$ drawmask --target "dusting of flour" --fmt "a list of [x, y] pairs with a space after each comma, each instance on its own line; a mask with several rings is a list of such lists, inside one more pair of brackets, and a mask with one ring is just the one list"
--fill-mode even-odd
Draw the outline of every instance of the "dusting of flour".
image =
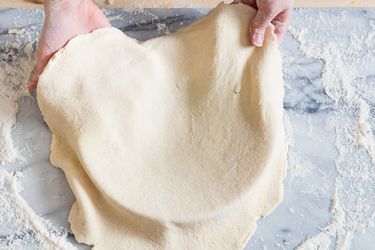
[[10, 171], [5, 168], [5, 164], [17, 161], [22, 165], [23, 158], [19, 150], [14, 144], [12, 137], [12, 129], [16, 122], [16, 116], [18, 109], [18, 100], [22, 97], [28, 95], [25, 85], [33, 66], [33, 55], [35, 48], [36, 30], [30, 29], [26, 32], [22, 29], [11, 29], [1, 37], [8, 36], [4, 39], [0, 40], [0, 236], [0, 249], [76, 249], [73, 245], [67, 241], [66, 237], [68, 233], [66, 229], [54, 227], [51, 223], [37, 215], [20, 194], [22, 190], [21, 184], [23, 176], [22, 170], [16, 170]]
[[6, 211], [6, 215], [0, 217], [0, 230], [3, 235], [0, 239], [0, 249], [24, 249], [33, 246], [44, 249], [77, 249], [73, 245], [66, 240], [67, 232], [65, 229], [60, 229], [56, 228], [46, 220], [42, 218], [34, 212], [20, 195], [22, 188], [20, 185], [20, 180], [22, 177], [22, 172], [9, 172], [0, 168], [0, 206], [2, 212]]
[[[16, 115], [18, 108], [17, 101], [20, 97], [24, 95], [24, 88], [19, 85], [13, 85], [9, 78], [13, 77], [17, 73], [8, 65], [3, 65], [0, 69], [0, 108], [1, 106], [0, 113], [0, 166], [13, 161], [20, 158], [19, 152], [15, 147], [11, 138], [11, 133], [12, 127], [16, 121]], [[7, 51], [1, 54], [0, 57], [8, 56], [10, 57], [14, 56], [12, 51]]]
[[[312, 34], [311, 27], [296, 28], [291, 26], [290, 31], [293, 37], [298, 41], [300, 49], [306, 57], [321, 60], [323, 64], [322, 82], [325, 92], [333, 101], [333, 110], [326, 126], [336, 133], [335, 145], [338, 153], [335, 163], [337, 174], [333, 190], [330, 211], [333, 215], [331, 220], [316, 233], [307, 238], [297, 249], [317, 249], [326, 250], [334, 248], [340, 250], [352, 249], [352, 243], [354, 238], [365, 234], [368, 229], [374, 226], [375, 212], [375, 149], [374, 134], [372, 130], [374, 120], [375, 78], [371, 79], [371, 76], [361, 77], [375, 62], [375, 27], [374, 22], [369, 20], [369, 30], [354, 27], [346, 42], [344, 38], [340, 38], [341, 44], [334, 40], [334, 36], [323, 39], [319, 32]], [[321, 17], [314, 22], [317, 27], [322, 27], [330, 22], [330, 29], [339, 29], [343, 27], [329, 19]]]

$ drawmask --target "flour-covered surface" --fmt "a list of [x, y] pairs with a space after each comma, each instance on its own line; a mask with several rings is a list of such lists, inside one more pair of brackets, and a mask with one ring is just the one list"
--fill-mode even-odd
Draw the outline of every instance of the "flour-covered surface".
[[[286, 127], [290, 146], [288, 175], [285, 181], [285, 199], [271, 215], [258, 222], [258, 228], [246, 249], [357, 249], [366, 250], [375, 249], [375, 142], [375, 9], [322, 10], [300, 9], [294, 11], [294, 22], [281, 48], [283, 56], [286, 95], [284, 103]], [[27, 94], [24, 85], [32, 69], [37, 37], [42, 20], [42, 12], [38, 10], [25, 10], [5, 9], [0, 12], [0, 249], [53, 249], [88, 248], [77, 243], [69, 232], [67, 217], [74, 198], [62, 172], [48, 164], [50, 133], [43, 120], [34, 97]], [[113, 25], [133, 37], [143, 40], [175, 31], [179, 27], [188, 24], [205, 14], [208, 10], [147, 10], [137, 9], [132, 11], [118, 10], [105, 11]]]
[[[253, 240], [254, 246], [265, 245], [271, 249], [274, 242], [281, 248], [289, 249], [298, 246], [298, 249], [375, 249], [375, 140], [375, 10], [313, 10], [301, 9], [295, 11], [295, 18], [288, 37], [282, 48], [284, 59], [284, 74], [286, 82], [286, 95], [284, 105], [287, 116], [286, 123], [291, 125], [288, 132], [290, 146], [288, 175], [285, 190], [285, 200], [275, 212], [261, 223], [260, 230], [263, 226], [273, 231], [258, 231]], [[288, 230], [274, 231], [273, 226], [278, 223], [288, 225]], [[289, 209], [290, 215], [282, 212]]]

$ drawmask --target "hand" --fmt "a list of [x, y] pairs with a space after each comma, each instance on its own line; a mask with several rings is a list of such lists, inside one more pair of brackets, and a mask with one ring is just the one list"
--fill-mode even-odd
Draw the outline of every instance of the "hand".
[[280, 44], [286, 32], [291, 20], [292, 12], [292, 0], [242, 0], [242, 3], [246, 4], [258, 9], [258, 11], [256, 15], [253, 19], [250, 25], [250, 40], [255, 46], [260, 47], [263, 45], [265, 31], [269, 24], [273, 24], [275, 28], [275, 33]]
[[72, 38], [77, 35], [87, 33], [99, 28], [107, 27], [111, 26], [108, 20], [96, 4], [91, 0], [45, 0], [45, 19], [39, 40], [36, 58], [36, 66], [34, 70], [33, 75], [27, 86], [30, 92], [35, 89], [40, 75], [42, 73], [50, 58]]

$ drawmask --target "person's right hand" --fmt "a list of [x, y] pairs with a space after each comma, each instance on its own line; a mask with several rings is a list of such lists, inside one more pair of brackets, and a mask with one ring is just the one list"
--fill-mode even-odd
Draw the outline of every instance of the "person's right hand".
[[263, 45], [264, 37], [266, 28], [272, 23], [275, 28], [274, 32], [277, 37], [280, 44], [286, 32], [291, 20], [292, 12], [292, 0], [236, 0], [253, 7], [257, 9], [257, 13], [251, 22], [249, 31], [250, 35], [250, 40], [255, 46], [260, 47]]
[[95, 3], [91, 0], [45, 0], [45, 19], [39, 40], [36, 58], [36, 66], [30, 81], [28, 82], [27, 87], [30, 91], [35, 89], [40, 75], [43, 71], [49, 60], [53, 55], [56, 52], [66, 44], [69, 40], [77, 35], [87, 33], [99, 28], [110, 27], [111, 25], [103, 13]]

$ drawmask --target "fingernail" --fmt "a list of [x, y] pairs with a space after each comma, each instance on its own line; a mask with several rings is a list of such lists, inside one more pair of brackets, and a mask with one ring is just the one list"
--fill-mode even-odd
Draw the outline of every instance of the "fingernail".
[[254, 45], [258, 47], [262, 47], [263, 39], [262, 34], [256, 31], [253, 35], [253, 39], [252, 40]]

